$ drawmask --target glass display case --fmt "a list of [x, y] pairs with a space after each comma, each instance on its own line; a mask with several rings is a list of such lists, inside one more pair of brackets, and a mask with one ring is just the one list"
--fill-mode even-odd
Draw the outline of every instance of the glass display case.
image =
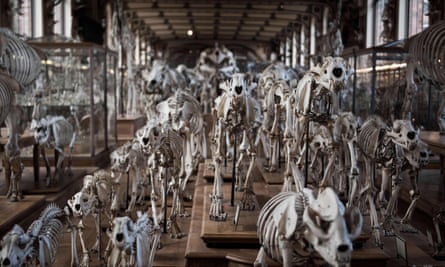
[[[371, 114], [375, 114], [381, 116], [389, 122], [395, 119], [401, 118], [401, 110], [404, 100], [406, 84], [406, 63], [409, 56], [403, 47], [395, 46], [380, 46], [364, 49], [347, 51], [342, 55], [347, 61], [350, 67], [355, 70], [349, 82], [348, 89], [344, 91], [341, 97], [341, 106], [343, 111], [350, 111], [364, 119]], [[415, 124], [429, 130], [437, 130], [438, 126], [435, 118], [440, 103], [440, 90], [434, 90], [439, 86], [423, 78], [415, 72], [415, 80], [418, 90], [412, 104], [412, 118]]]
[[400, 112], [400, 108], [403, 102], [404, 90], [406, 83], [405, 79], [406, 61], [406, 53], [402, 47], [374, 47], [360, 50], [345, 51], [342, 56], [353, 71], [346, 90], [342, 94], [340, 102], [343, 111], [351, 111], [363, 120], [368, 116], [374, 114], [379, 115], [388, 120], [398, 116], [397, 112]]
[[[42, 105], [46, 115], [61, 115], [70, 120], [77, 130], [77, 135], [73, 155], [74, 159], [78, 156], [93, 158], [117, 144], [116, 119], [116, 79], [117, 57], [116, 53], [109, 51], [101, 46], [91, 43], [59, 42], [46, 42], [30, 41], [29, 44], [41, 50], [46, 58], [42, 60], [44, 71], [40, 90], [44, 91], [42, 98]], [[34, 106], [34, 95], [38, 88], [32, 92], [18, 97], [18, 103], [26, 108], [30, 115]]]

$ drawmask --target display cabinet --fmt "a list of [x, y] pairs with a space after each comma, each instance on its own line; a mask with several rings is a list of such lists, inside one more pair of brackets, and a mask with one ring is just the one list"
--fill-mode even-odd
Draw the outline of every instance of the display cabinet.
[[18, 103], [26, 108], [31, 115], [34, 104], [34, 94], [40, 90], [43, 91], [41, 102], [45, 115], [62, 115], [71, 121], [78, 131], [73, 154], [73, 158], [78, 157], [94, 158], [117, 144], [116, 119], [116, 79], [117, 57], [115, 53], [93, 43], [59, 42], [44, 42], [30, 41], [29, 44], [41, 50], [45, 57], [42, 61], [44, 69], [42, 81], [35, 85], [42, 87], [31, 90], [26, 94], [17, 96]]
[[373, 47], [371, 48], [357, 50], [353, 49], [346, 51], [343, 55], [352, 71], [352, 76], [349, 80], [349, 85], [342, 95], [341, 100], [342, 109], [346, 111], [350, 111], [364, 119], [371, 114], [375, 114], [389, 119], [397, 115], [403, 102], [403, 93], [405, 85], [405, 75], [407, 55], [402, 47]]
[[[349, 65], [354, 70], [347, 90], [345, 90], [341, 98], [342, 109], [346, 111], [350, 111], [364, 119], [369, 115], [374, 114], [379, 115], [389, 121], [394, 119], [401, 118], [401, 109], [404, 99], [406, 84], [406, 64], [409, 55], [402, 46], [380, 46], [360, 50], [350, 49], [343, 54]], [[436, 85], [430, 81], [424, 79], [415, 72], [415, 80], [418, 90], [412, 105], [412, 117], [416, 125], [421, 126], [425, 129], [434, 130], [438, 128], [435, 119], [440, 100], [440, 90], [435, 90]]]

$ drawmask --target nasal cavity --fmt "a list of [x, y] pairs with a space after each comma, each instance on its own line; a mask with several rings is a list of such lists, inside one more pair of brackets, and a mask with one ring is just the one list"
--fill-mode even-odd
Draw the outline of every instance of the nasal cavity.
[[120, 233], [116, 234], [116, 239], [119, 243], [120, 242], [124, 239], [124, 237], [123, 233]]
[[10, 261], [9, 258], [5, 258], [2, 263], [3, 266], [9, 266], [10, 265]]
[[334, 68], [333, 70], [333, 74], [335, 77], [340, 78], [342, 76], [343, 72], [342, 68]]
[[411, 140], [413, 140], [415, 137], [416, 133], [412, 131], [411, 131], [407, 133], [407, 137]]
[[339, 245], [338, 248], [338, 252], [345, 252], [349, 250], [349, 246], [345, 244], [341, 244], [343, 245]]
[[149, 142], [149, 138], [142, 138], [142, 140], [145, 145]]
[[235, 90], [237, 94], [241, 94], [241, 93], [243, 89], [243, 87], [241, 86], [235, 86]]
[[150, 84], [153, 85], [157, 84], [156, 83], [156, 80], [151, 80]]
[[75, 204], [75, 208], [76, 210], [80, 210], [80, 204]]

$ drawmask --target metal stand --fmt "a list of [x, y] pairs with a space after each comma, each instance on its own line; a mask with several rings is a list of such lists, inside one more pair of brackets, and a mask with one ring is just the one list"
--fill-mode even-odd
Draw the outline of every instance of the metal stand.
[[237, 141], [237, 136], [235, 132], [234, 134], [234, 146], [232, 170], [232, 176], [231, 193], [231, 205], [233, 208], [234, 204], [235, 187], [236, 177], [236, 158], [237, 149], [236, 151]]

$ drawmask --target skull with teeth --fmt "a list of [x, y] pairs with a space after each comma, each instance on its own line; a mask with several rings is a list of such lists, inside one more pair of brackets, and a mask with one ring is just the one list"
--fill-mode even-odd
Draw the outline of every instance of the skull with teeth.
[[412, 151], [412, 150], [416, 149], [419, 139], [418, 132], [414, 128], [410, 120], [394, 120], [392, 129], [391, 129], [388, 134], [392, 139], [392, 141], [406, 150]]

